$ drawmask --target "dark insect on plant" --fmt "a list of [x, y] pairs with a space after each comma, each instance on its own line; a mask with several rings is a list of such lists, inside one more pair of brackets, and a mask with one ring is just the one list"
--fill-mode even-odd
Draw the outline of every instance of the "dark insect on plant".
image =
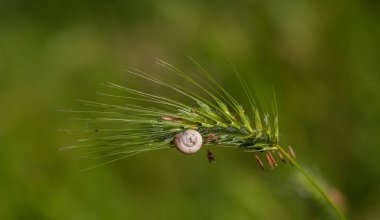
[[216, 162], [215, 157], [214, 159], [213, 153], [209, 150], [207, 150], [207, 156], [208, 160], [210, 163], [215, 162]]
[[[295, 161], [295, 154], [290, 146], [286, 152], [279, 144], [280, 138], [277, 107], [276, 101], [274, 101], [272, 114], [257, 105], [254, 95], [237, 71], [234, 71], [250, 104], [248, 111], [228, 92], [204, 69], [197, 62], [193, 61], [199, 71], [200, 77], [194, 78], [174, 66], [158, 59], [158, 64], [193, 86], [205, 95], [201, 95], [193, 90], [164, 80], [134, 68], [129, 68], [128, 72], [146, 80], [170, 89], [179, 94], [193, 101], [192, 105], [162, 96], [148, 93], [111, 83], [104, 84], [105, 86], [121, 91], [124, 95], [100, 94], [106, 96], [121, 99], [138, 101], [139, 105], [128, 104], [118, 105], [88, 101], [81, 101], [87, 105], [98, 109], [94, 111], [69, 111], [90, 115], [85, 118], [76, 118], [94, 124], [111, 124], [111, 128], [96, 128], [91, 137], [79, 140], [83, 144], [69, 148], [87, 148], [87, 157], [105, 158], [105, 162], [97, 165], [95, 167], [147, 151], [176, 148], [181, 152], [187, 154], [194, 154], [203, 146], [214, 145], [218, 147], [231, 147], [254, 153], [259, 166], [263, 169], [268, 168], [273, 169], [278, 166], [277, 160], [293, 165], [308, 179], [334, 209], [341, 219], [346, 219], [342, 213], [307, 172]], [[212, 153], [209, 149], [206, 156], [210, 162], [216, 162]], [[153, 105], [161, 107], [158, 108], [152, 107]]]

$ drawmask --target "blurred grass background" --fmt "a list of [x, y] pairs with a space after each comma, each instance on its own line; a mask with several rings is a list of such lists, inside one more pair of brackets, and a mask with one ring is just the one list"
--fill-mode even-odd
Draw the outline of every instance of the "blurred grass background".
[[142, 89], [147, 85], [123, 71], [128, 65], [153, 73], [160, 69], [155, 64], [154, 57], [159, 57], [185, 70], [195, 70], [187, 56], [195, 58], [241, 101], [246, 99], [234, 78], [229, 60], [235, 65], [250, 84], [255, 86], [264, 100], [271, 100], [273, 86], [277, 92], [283, 145], [292, 144], [300, 161], [338, 195], [350, 219], [377, 219], [380, 214], [380, 139], [379, 135], [380, 111], [380, 68], [379, 1], [278, 1], [172, 1], [126, 1], [116, 0], [104, 1], [40, 0], [36, 1], [2, 0], [0, 6], [0, 219], [269, 219], [334, 219], [335, 215], [310, 193], [291, 167], [282, 166], [273, 171], [261, 172], [252, 155], [236, 150], [215, 150], [217, 164], [209, 165], [203, 152], [191, 157], [183, 156], [174, 150], [146, 153], [83, 173], [78, 173], [78, 162], [69, 155], [58, 151], [59, 147], [72, 144], [73, 138], [69, 134], [53, 132], [54, 128], [79, 128], [67, 116], [56, 111], [60, 109], [81, 108], [76, 99], [98, 100], [97, 92], [103, 90], [99, 83], [109, 81]]

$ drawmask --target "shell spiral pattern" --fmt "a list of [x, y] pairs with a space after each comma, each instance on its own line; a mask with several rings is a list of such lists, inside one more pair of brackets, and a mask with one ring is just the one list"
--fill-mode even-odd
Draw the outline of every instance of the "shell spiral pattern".
[[200, 133], [198, 131], [194, 130], [186, 130], [186, 131], [174, 137], [174, 144], [177, 149], [181, 152], [185, 154], [191, 154], [195, 153], [202, 147], [203, 143], [202, 137]]

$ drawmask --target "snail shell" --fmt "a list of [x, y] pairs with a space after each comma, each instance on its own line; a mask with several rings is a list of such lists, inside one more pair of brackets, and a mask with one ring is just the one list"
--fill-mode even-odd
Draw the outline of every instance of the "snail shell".
[[192, 154], [197, 152], [202, 146], [203, 142], [201, 134], [198, 131], [194, 130], [186, 130], [186, 131], [182, 133], [175, 136], [174, 141], [175, 147], [181, 152], [185, 154]]

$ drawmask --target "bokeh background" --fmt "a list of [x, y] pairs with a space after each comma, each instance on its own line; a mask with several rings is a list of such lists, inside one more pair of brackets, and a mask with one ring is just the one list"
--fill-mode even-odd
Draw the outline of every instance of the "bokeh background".
[[324, 186], [351, 219], [378, 219], [380, 215], [380, 139], [379, 135], [380, 111], [380, 68], [379, 1], [336, 1], [261, 1], [176, 1], [172, 0], [150, 1], [126, 1], [118, 0], [102, 1], [42, 0], [32, 1], [14, 0], [8, 1], [0, 0], [0, 219], [247, 219], [335, 219], [335, 215], [290, 166], [282, 166], [272, 171], [261, 171], [252, 155], [238, 150], [213, 150], [218, 163], [209, 165], [204, 152], [188, 157], [171, 150], [145, 153], [82, 173], [78, 172], [80, 161], [73, 159], [72, 155], [58, 151], [59, 147], [72, 144], [74, 135], [54, 130], [64, 128], [79, 128], [84, 125], [71, 121], [68, 115], [56, 111], [61, 109], [82, 108], [77, 99], [98, 100], [96, 93], [104, 89], [98, 83], [113, 82], [139, 89], [150, 89], [161, 94], [159, 88], [151, 87], [123, 71], [128, 65], [154, 74], [163, 70], [155, 64], [154, 58], [159, 57], [189, 72], [195, 69], [188, 56], [195, 58], [227, 89], [243, 103], [247, 101], [232, 73], [231, 61], [251, 86], [255, 86], [263, 102], [270, 104], [274, 86], [278, 100], [283, 145], [291, 144], [297, 153], [298, 159]]

